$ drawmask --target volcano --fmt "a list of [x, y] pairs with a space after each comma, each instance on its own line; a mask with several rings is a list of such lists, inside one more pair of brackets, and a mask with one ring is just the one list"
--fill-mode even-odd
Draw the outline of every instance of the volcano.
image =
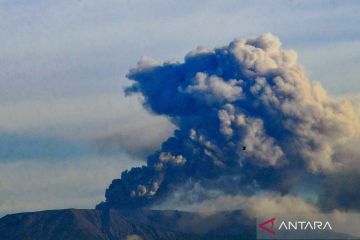
[[255, 239], [255, 222], [245, 217], [241, 211], [223, 212], [211, 214], [205, 214], [177, 211], [173, 211], [147, 210], [143, 209], [133, 210], [121, 210], [113, 209], [101, 210], [79, 209], [66, 209], [62, 210], [51, 210], [36, 212], [21, 213], [8, 215], [0, 219], [0, 240], [18, 240], [22, 239], [31, 240], [113, 240], [146, 240], [207, 239]]

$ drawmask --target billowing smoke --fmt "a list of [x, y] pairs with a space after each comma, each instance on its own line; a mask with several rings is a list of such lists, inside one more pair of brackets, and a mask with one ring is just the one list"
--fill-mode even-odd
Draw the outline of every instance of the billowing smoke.
[[166, 116], [177, 128], [171, 137], [164, 142], [159, 150], [148, 157], [146, 166], [123, 172], [120, 179], [114, 180], [106, 192], [106, 201], [98, 207], [136, 208], [148, 206], [160, 202], [181, 186], [191, 183], [199, 184], [209, 191], [231, 194], [252, 194], [260, 190], [267, 190], [286, 194], [304, 175], [328, 173], [337, 169], [343, 164], [341, 159], [336, 158], [336, 146], [342, 145], [360, 133], [360, 126], [358, 118], [349, 102], [331, 99], [320, 85], [310, 83], [302, 67], [297, 62], [297, 55], [293, 50], [282, 50], [280, 40], [271, 34], [265, 34], [255, 38], [233, 40], [229, 45], [213, 49], [200, 47], [186, 55], [184, 62], [161, 62], [148, 58], [141, 59], [137, 66], [129, 71], [128, 78], [134, 81], [133, 85], [126, 90], [127, 94], [140, 93], [143, 97], [145, 107], [153, 114]]

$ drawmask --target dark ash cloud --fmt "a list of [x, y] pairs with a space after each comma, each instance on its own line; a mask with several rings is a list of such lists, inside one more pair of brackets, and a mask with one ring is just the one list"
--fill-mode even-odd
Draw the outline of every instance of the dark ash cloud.
[[342, 210], [347, 210], [351, 209], [353, 210], [360, 211], [360, 172], [355, 170], [347, 170], [349, 171], [338, 172], [326, 177], [324, 180], [319, 197], [319, 204], [324, 211], [330, 211], [335, 209]]
[[335, 158], [334, 146], [343, 144], [359, 134], [360, 127], [358, 118], [349, 102], [331, 99], [320, 85], [310, 83], [302, 67], [297, 62], [296, 52], [289, 50], [283, 50], [279, 39], [271, 34], [265, 34], [255, 38], [233, 40], [229, 45], [213, 49], [198, 48], [186, 55], [184, 62], [161, 62], [145, 57], [130, 71], [127, 77], [135, 82], [125, 91], [129, 94], [139, 93], [144, 97], [144, 107], [154, 114], [166, 116], [176, 127], [173, 135], [163, 143], [160, 149], [149, 156], [146, 166], [123, 172], [120, 179], [114, 180], [106, 192], [106, 201], [98, 206], [105, 207], [134, 208], [148, 206], [160, 202], [174, 190], [190, 181], [195, 182], [209, 189], [220, 190], [225, 193], [252, 193], [258, 190], [268, 190], [286, 193], [305, 173], [316, 174], [330, 172], [336, 170], [341, 162]]

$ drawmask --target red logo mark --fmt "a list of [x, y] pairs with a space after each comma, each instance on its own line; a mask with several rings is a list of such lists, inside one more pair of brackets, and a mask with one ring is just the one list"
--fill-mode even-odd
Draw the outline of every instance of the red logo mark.
[[[274, 228], [276, 218], [274, 217], [266, 221], [259, 224], [258, 227], [265, 231], [266, 231], [271, 234], [275, 235], [277, 233], [273, 230], [273, 226]], [[269, 227], [265, 226], [269, 224], [271, 224], [271, 228], [267, 228]]]

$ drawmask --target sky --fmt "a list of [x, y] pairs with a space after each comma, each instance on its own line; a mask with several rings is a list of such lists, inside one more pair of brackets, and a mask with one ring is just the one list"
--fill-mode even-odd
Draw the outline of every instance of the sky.
[[184, 54], [200, 45], [211, 48], [223, 45], [236, 38], [252, 36], [270, 32], [279, 37], [285, 48], [295, 50], [310, 79], [321, 83], [331, 96], [351, 97], [358, 107], [360, 87], [359, 73], [360, 52], [359, 1], [234, 1], [139, 1], [105, 0], [51, 1], [29, 0], [8, 1], [0, 0], [0, 204], [0, 215], [14, 212], [73, 207], [80, 208], [91, 208], [104, 199], [104, 192], [109, 183], [125, 169], [143, 164], [146, 155], [159, 147], [162, 141], [170, 135], [173, 127], [166, 118], [149, 114], [142, 108], [138, 96], [124, 97], [123, 88], [132, 84], [125, 76], [142, 56], [150, 56], [155, 59], [182, 61]]

